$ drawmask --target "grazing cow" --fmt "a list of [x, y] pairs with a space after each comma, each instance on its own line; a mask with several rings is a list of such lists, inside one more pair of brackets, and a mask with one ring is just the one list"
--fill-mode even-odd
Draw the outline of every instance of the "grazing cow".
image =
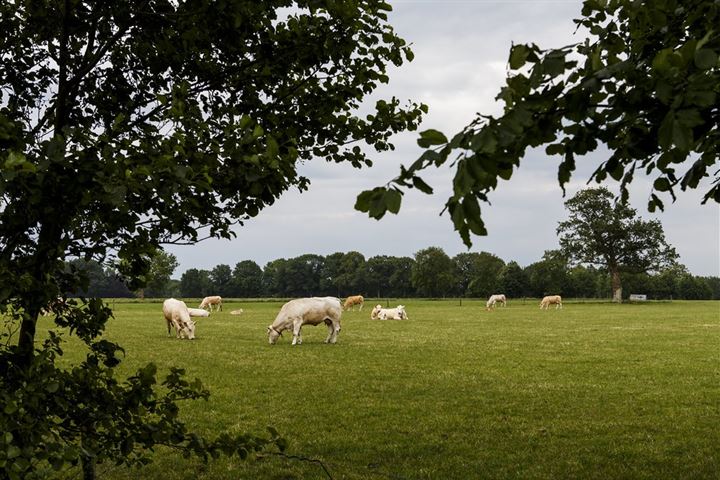
[[507, 306], [506, 305], [506, 298], [504, 294], [492, 294], [486, 304], [486, 310], [490, 310], [492, 308], [490, 307], [495, 308], [497, 302], [502, 303], [503, 307]]
[[545, 296], [542, 300], [540, 304], [540, 309], [548, 309], [550, 304], [555, 304], [557, 309], [562, 307], [562, 300], [560, 295], [555, 295], [551, 296]]
[[268, 338], [271, 345], [275, 343], [283, 331], [292, 329], [293, 333], [292, 345], [302, 345], [301, 327], [306, 324], [315, 325], [325, 323], [328, 328], [328, 335], [324, 343], [336, 343], [338, 334], [341, 329], [340, 320], [342, 312], [342, 307], [339, 299], [334, 297], [311, 297], [292, 300], [284, 304], [273, 323], [267, 329]]
[[189, 308], [188, 306], [188, 311], [190, 316], [193, 317], [209, 317], [209, 312], [206, 310], [198, 308]]
[[176, 338], [186, 338], [191, 340], [195, 338], [195, 322], [191, 320], [189, 312], [185, 302], [171, 298], [164, 301], [163, 306], [163, 313], [167, 324], [168, 334], [171, 335], [171, 326], [176, 330]]
[[380, 304], [375, 306], [371, 313], [371, 319], [376, 319], [385, 320], [389, 319], [398, 320], [408, 319], [408, 316], [403, 305], [398, 305], [397, 307], [390, 309], [383, 309]]
[[359, 311], [361, 311], [364, 304], [364, 299], [362, 295], [358, 295], [356, 296], [349, 296], [345, 301], [343, 306], [343, 310], [347, 310], [351, 308], [354, 310], [354, 305], [359, 305]]
[[206, 296], [202, 301], [198, 308], [203, 309], [207, 309], [212, 313], [214, 306], [216, 310], [218, 309], [222, 312], [222, 298], [219, 296]]

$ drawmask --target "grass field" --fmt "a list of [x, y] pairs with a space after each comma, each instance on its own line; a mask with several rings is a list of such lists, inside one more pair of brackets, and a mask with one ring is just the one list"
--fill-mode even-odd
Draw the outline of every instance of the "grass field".
[[[292, 347], [287, 332], [274, 347], [268, 345], [264, 330], [278, 312], [281, 302], [228, 302], [223, 311], [199, 320], [196, 341], [167, 338], [160, 303], [115, 303], [115, 319], [108, 326], [107, 337], [123, 345], [128, 353], [121, 369], [125, 374], [150, 361], [165, 371], [172, 365], [185, 366], [190, 377], [200, 377], [212, 393], [210, 401], [183, 404], [183, 415], [191, 426], [210, 436], [223, 430], [264, 434], [267, 425], [273, 425], [290, 443], [288, 454], [321, 460], [335, 479], [450, 479], [483, 478], [543, 479], [582, 478], [599, 479], [720, 478], [720, 302], [683, 302], [613, 305], [605, 303], [566, 303], [563, 310], [540, 311], [536, 301], [509, 301], [508, 307], [487, 313], [479, 301], [405, 301], [409, 321], [370, 321], [371, 300], [362, 312], [345, 312], [337, 346], [322, 344], [327, 332], [325, 326], [303, 328], [303, 346]], [[208, 465], [168, 450], [158, 450], [154, 463], [141, 471], [99, 467], [103, 479], [320, 479], [328, 477], [317, 464], [273, 456], [247, 461], [221, 459]], [[235, 308], [245, 309], [240, 317], [226, 313]], [[77, 360], [79, 353], [68, 351], [65, 358]]]

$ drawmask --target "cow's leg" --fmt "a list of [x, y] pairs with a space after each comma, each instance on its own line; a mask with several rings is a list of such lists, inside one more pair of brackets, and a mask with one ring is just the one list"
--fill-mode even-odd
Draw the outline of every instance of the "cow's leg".
[[340, 324], [337, 322], [331, 321], [331, 322], [328, 328], [332, 330], [332, 332], [329, 337], [329, 343], [331, 344], [335, 344], [337, 340], [338, 335], [341, 329]]
[[335, 332], [335, 327], [331, 321], [327, 320], [325, 320], [326, 325], [328, 328], [328, 335], [325, 340], [324, 343], [330, 343], [332, 342], [332, 338]]
[[293, 324], [293, 338], [292, 345], [301, 345], [302, 343], [301, 330], [302, 325], [301, 321], [295, 321]]

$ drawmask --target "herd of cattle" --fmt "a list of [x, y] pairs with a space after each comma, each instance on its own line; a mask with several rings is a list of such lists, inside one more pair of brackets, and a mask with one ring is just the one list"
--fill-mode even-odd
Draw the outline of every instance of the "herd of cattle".
[[[284, 304], [273, 322], [267, 329], [269, 343], [274, 345], [285, 330], [292, 330], [292, 345], [302, 345], [301, 329], [303, 325], [317, 325], [324, 322], [328, 328], [328, 335], [324, 342], [334, 344], [341, 329], [340, 318], [343, 310], [354, 310], [356, 306], [360, 312], [364, 304], [363, 295], [349, 296], [342, 305], [337, 297], [318, 297], [294, 299]], [[172, 298], [165, 300], [163, 304], [163, 311], [169, 336], [174, 328], [177, 338], [194, 339], [196, 322], [190, 317], [207, 317], [213, 309], [222, 311], [222, 298], [218, 296], [208, 296], [203, 299], [198, 308], [190, 308], [182, 301]], [[376, 305], [371, 312], [370, 319], [389, 320], [409, 320], [403, 304], [391, 309]], [[500, 304], [504, 307], [508, 305], [505, 294], [493, 294], [486, 303], [486, 310], [490, 311]], [[557, 309], [562, 307], [561, 295], [545, 296], [540, 303], [540, 309], [548, 309], [550, 305], [555, 305]], [[241, 309], [230, 313], [242, 313]]]

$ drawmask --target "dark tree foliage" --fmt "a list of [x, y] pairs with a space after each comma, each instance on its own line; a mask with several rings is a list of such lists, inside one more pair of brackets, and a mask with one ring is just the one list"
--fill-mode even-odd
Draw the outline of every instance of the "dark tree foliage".
[[263, 285], [263, 272], [257, 263], [251, 260], [245, 260], [236, 264], [233, 273], [234, 296], [247, 298], [264, 296]]
[[214, 295], [218, 295], [226, 297], [233, 295], [233, 277], [232, 270], [229, 265], [221, 264], [214, 267], [210, 272], [211, 294]]
[[[8, 476], [25, 477], [49, 464], [58, 468], [82, 461], [85, 478], [92, 478], [96, 462], [136, 463], [147, 460], [155, 435], [142, 437], [142, 442], [126, 443], [117, 436], [127, 402], [136, 402], [138, 415], [127, 433], [136, 433], [152, 423], [151, 379], [144, 378], [137, 396], [133, 386], [121, 392], [108, 383], [119, 347], [98, 339], [111, 313], [95, 300], [55, 308], [56, 324], [81, 337], [88, 349], [88, 361], [105, 367], [88, 368], [86, 376], [74, 375], [56, 367], [57, 343], [35, 348], [38, 313], [59, 296], [87, 288], [87, 275], [75, 268], [65, 269], [66, 261], [77, 258], [115, 263], [134, 289], [142, 286], [153, 256], [162, 243], [193, 243], [205, 237], [231, 237], [232, 226], [259, 213], [290, 188], [307, 189], [310, 181], [297, 173], [298, 163], [312, 159], [349, 163], [357, 167], [371, 164], [368, 153], [394, 148], [388, 138], [395, 132], [416, 128], [425, 107], [412, 104], [402, 107], [397, 99], [378, 100], [360, 117], [358, 107], [387, 77], [387, 68], [412, 58], [411, 50], [386, 21], [390, 6], [383, 1], [277, 0], [178, 1], [162, 0], [41, 0], [0, 2], [0, 305], [15, 336], [2, 342], [0, 360], [4, 366], [1, 388], [7, 402], [16, 402], [28, 416], [0, 415], [0, 450], [14, 453], [1, 467]], [[103, 429], [90, 414], [80, 434], [73, 424], [75, 401], [61, 394], [102, 385], [107, 387], [85, 397], [89, 405], [113, 413], [103, 418]], [[52, 411], [35, 408], [39, 398], [26, 396], [28, 384], [43, 388], [41, 370], [66, 380]], [[221, 451], [168, 424], [155, 443], [171, 443], [206, 457]], [[225, 438], [229, 453], [247, 452], [254, 445], [251, 439]], [[171, 387], [159, 401], [172, 411], [176, 394]]]
[[520, 265], [514, 261], [510, 261], [502, 268], [498, 274], [497, 283], [498, 292], [504, 294], [509, 298], [515, 298], [529, 296], [528, 287], [528, 280], [527, 275]]
[[450, 257], [440, 247], [430, 247], [418, 251], [415, 255], [415, 262], [412, 268], [411, 275], [412, 284], [417, 293], [421, 296], [428, 297], [444, 297], [452, 293], [457, 287], [457, 273], [455, 265]]
[[134, 296], [117, 272], [109, 268], [105, 268], [99, 263], [95, 261], [87, 261], [76, 259], [69, 262], [71, 267], [82, 271], [87, 275], [88, 281], [88, 288], [73, 292], [73, 296], [83, 297], [118, 298], [128, 298]]
[[214, 289], [211, 281], [210, 272], [206, 270], [201, 270], [192, 268], [184, 272], [180, 280], [180, 293], [182, 297], [201, 298], [212, 294]]
[[164, 297], [169, 296], [170, 290], [169, 286], [171, 278], [178, 265], [177, 259], [174, 255], [159, 249], [155, 254], [151, 256], [149, 272], [146, 276], [146, 287], [144, 291], [144, 296], [155, 297]]
[[543, 259], [530, 265], [526, 269], [530, 296], [537, 297], [542, 297], [546, 295], [566, 295], [568, 262], [566, 257], [556, 250], [549, 250], [544, 252]]
[[453, 258], [458, 274], [458, 282], [459, 294], [463, 296], [484, 298], [499, 292], [498, 276], [505, 263], [502, 259], [488, 252], [481, 252], [479, 253], [472, 252], [458, 254]]
[[509, 55], [509, 75], [497, 98], [506, 105], [500, 117], [481, 115], [450, 139], [436, 129], [422, 132], [417, 144], [428, 150], [387, 185], [360, 194], [355, 207], [376, 219], [399, 210], [403, 189], [416, 188], [428, 194], [433, 191], [418, 174], [432, 166], [439, 167], [449, 163], [454, 170], [453, 193], [445, 205], [453, 223], [466, 245], [471, 245], [470, 234], [486, 235], [479, 201], [488, 202], [488, 193], [497, 188], [499, 179], [509, 180], [529, 148], [545, 147], [546, 155], [559, 156], [558, 181], [563, 190], [575, 169], [577, 159], [604, 146], [610, 150], [609, 158], [598, 165], [590, 180], [603, 183], [608, 177], [620, 182], [621, 198], [627, 200], [628, 186], [636, 175], [647, 175], [654, 181], [648, 209], [664, 208], [660, 193], [675, 199], [678, 190], [705, 189], [704, 201], [720, 202], [720, 176], [717, 169], [720, 156], [720, 62], [720, 2], [709, 0], [584, 0], [581, 17], [574, 22], [590, 35], [583, 41], [560, 48], [542, 49], [534, 44], [514, 44]]

